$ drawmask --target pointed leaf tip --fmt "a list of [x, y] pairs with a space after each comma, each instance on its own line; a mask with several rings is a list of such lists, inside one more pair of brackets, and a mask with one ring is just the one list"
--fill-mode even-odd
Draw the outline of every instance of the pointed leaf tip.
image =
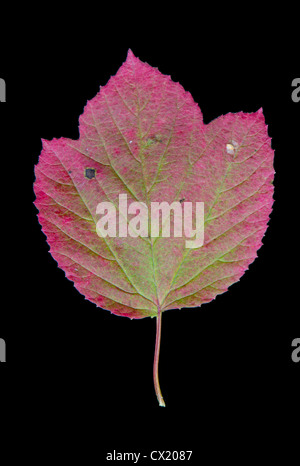
[[129, 60], [136, 59], [136, 58], [131, 49], [128, 49], [127, 56], [127, 60]]

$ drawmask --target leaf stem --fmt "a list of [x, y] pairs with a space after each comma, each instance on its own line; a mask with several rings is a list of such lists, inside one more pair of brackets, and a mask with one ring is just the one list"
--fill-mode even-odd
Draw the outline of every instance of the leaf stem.
[[153, 373], [154, 385], [157, 398], [160, 406], [164, 407], [166, 406], [161, 392], [159, 381], [158, 373], [159, 355], [160, 351], [161, 329], [162, 315], [160, 307], [158, 307], [158, 312], [156, 322], [156, 334], [155, 351], [154, 356]]

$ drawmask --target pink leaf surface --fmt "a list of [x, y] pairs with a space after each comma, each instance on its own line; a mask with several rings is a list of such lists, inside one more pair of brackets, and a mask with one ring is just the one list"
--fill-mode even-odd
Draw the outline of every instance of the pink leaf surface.
[[[241, 277], [255, 258], [261, 245], [273, 203], [273, 153], [262, 110], [255, 113], [230, 113], [219, 117], [207, 125], [203, 123], [201, 111], [189, 93], [171, 79], [137, 58], [129, 50], [126, 62], [92, 100], [88, 101], [79, 120], [80, 137], [77, 141], [64, 138], [43, 141], [43, 148], [35, 169], [36, 179], [34, 187], [39, 221], [47, 238], [51, 254], [81, 294], [100, 307], [119, 315], [137, 318], [157, 315], [157, 310], [199, 306], [213, 299]], [[119, 193], [127, 193], [128, 204], [135, 201], [143, 202], [149, 207], [151, 202], [174, 201], [205, 202], [204, 246], [196, 249], [185, 248], [185, 238], [99, 237], [96, 231], [97, 216], [96, 209], [98, 202], [109, 201], [118, 208]]]
[[[132, 318], [157, 317], [157, 332], [154, 361], [154, 383], [159, 405], [165, 406], [158, 382], [158, 364], [161, 328], [161, 313], [166, 310], [185, 307], [197, 307], [212, 300], [240, 279], [256, 257], [266, 230], [273, 203], [273, 153], [262, 110], [252, 113], [228, 113], [204, 125], [199, 107], [181, 85], [140, 60], [129, 51], [126, 62], [92, 100], [88, 101], [79, 120], [80, 137], [77, 141], [64, 138], [43, 141], [43, 148], [35, 169], [36, 179], [34, 186], [39, 221], [46, 236], [52, 256], [81, 294], [98, 306], [118, 315]], [[120, 215], [119, 194], [127, 194], [127, 204], [142, 202], [149, 210], [153, 202], [204, 203], [204, 241], [202, 247], [186, 248], [186, 234], [179, 237], [126, 236], [99, 237], [96, 227], [101, 215], [96, 211], [99, 203], [110, 202]], [[172, 215], [168, 219], [173, 229], [175, 220]]]

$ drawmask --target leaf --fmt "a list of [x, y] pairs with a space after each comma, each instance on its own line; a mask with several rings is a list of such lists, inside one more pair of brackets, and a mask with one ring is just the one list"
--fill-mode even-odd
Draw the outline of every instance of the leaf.
[[[137, 58], [129, 50], [126, 62], [93, 99], [88, 102], [79, 120], [80, 139], [74, 140], [63, 138], [45, 141], [35, 170], [36, 180], [34, 186], [39, 221], [46, 236], [53, 257], [80, 293], [98, 306], [118, 315], [133, 318], [157, 316], [157, 337], [154, 368], [157, 374], [161, 321], [161, 313], [167, 309], [201, 306], [227, 290], [229, 286], [238, 281], [256, 257], [266, 230], [273, 201], [273, 154], [262, 110], [252, 113], [228, 113], [204, 125], [201, 112], [191, 95], [171, 79]], [[186, 248], [187, 237], [150, 237], [99, 237], [96, 226], [100, 216], [97, 212], [97, 204], [109, 201], [120, 215], [119, 194], [127, 194], [127, 204], [143, 202], [149, 210], [152, 202], [204, 203], [204, 244], [197, 248]], [[161, 396], [157, 377], [156, 392]], [[171, 216], [171, 227], [175, 218]]]

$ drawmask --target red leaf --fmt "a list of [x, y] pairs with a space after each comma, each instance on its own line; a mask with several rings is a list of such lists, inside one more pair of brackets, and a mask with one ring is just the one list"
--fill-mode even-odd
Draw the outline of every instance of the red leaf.
[[[200, 306], [227, 290], [229, 286], [239, 280], [256, 256], [266, 229], [273, 202], [273, 155], [262, 110], [255, 113], [228, 113], [204, 125], [199, 107], [181, 85], [138, 59], [129, 50], [127, 59], [116, 74], [86, 106], [79, 120], [80, 138], [76, 140], [61, 138], [43, 142], [43, 148], [36, 169], [35, 192], [40, 224], [47, 238], [51, 254], [78, 290], [89, 300], [115, 314], [136, 318], [159, 316], [162, 310]], [[149, 210], [152, 202], [204, 203], [204, 245], [196, 248], [186, 248], [186, 235], [180, 237], [99, 237], [95, 228], [100, 216], [97, 212], [97, 204], [109, 201], [119, 210], [119, 194], [126, 194], [128, 205], [134, 202], [143, 202]]]

